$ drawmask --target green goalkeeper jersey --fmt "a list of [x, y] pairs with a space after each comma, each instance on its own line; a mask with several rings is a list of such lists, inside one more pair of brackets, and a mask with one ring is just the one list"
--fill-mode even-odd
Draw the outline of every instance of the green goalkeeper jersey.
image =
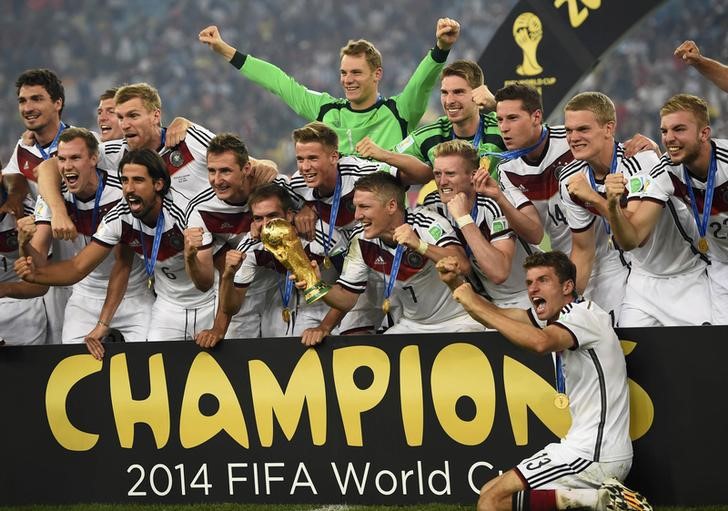
[[334, 97], [327, 93], [311, 91], [274, 65], [257, 58], [237, 52], [230, 62], [246, 77], [279, 97], [299, 115], [309, 121], [319, 120], [336, 131], [339, 139], [339, 150], [342, 155], [354, 154], [356, 144], [367, 135], [380, 147], [390, 149], [415, 129], [427, 108], [430, 95], [449, 52], [435, 47], [422, 60], [401, 93], [388, 98], [380, 97], [374, 105], [364, 110], [353, 110], [348, 100]]
[[[434, 122], [418, 128], [395, 146], [394, 151], [411, 155], [426, 163], [432, 167], [434, 160], [434, 149], [439, 144], [456, 138], [450, 120], [444, 115]], [[497, 179], [497, 159], [487, 156], [486, 152], [501, 152], [506, 151], [505, 143], [503, 142], [496, 118], [496, 114], [492, 112], [486, 114], [480, 113], [480, 138], [478, 142], [478, 151], [481, 157], [481, 168], [487, 168], [493, 177]], [[477, 137], [471, 137], [465, 140], [472, 141]]]

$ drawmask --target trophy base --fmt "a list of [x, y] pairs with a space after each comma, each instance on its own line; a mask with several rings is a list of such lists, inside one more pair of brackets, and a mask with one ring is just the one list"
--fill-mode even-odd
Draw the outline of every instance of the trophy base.
[[319, 282], [304, 290], [304, 298], [307, 304], [311, 304], [315, 302], [327, 294], [331, 287], [323, 282]]

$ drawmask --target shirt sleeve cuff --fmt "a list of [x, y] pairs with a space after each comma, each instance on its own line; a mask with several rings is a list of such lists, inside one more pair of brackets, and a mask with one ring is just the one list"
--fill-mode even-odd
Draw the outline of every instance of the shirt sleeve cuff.
[[440, 63], [444, 63], [449, 55], [450, 50], [442, 50], [436, 45], [431, 51], [431, 55], [434, 61]]
[[233, 57], [230, 61], [230, 64], [234, 66], [236, 69], [240, 70], [243, 66], [247, 57], [247, 55], [240, 52], [236, 50], [236, 51]]

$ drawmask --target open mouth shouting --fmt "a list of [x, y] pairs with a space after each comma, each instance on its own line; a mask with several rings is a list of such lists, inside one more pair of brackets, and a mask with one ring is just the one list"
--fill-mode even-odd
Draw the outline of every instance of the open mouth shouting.
[[63, 174], [63, 178], [69, 188], [75, 188], [78, 182], [79, 178], [79, 173], [75, 172], [64, 172]]
[[546, 314], [547, 304], [546, 300], [543, 297], [536, 296], [531, 297], [531, 302], [537, 315], [541, 319], [545, 319], [544, 315]]
[[136, 216], [141, 212], [144, 206], [143, 200], [138, 196], [134, 194], [126, 194], [125, 198], [132, 214]]

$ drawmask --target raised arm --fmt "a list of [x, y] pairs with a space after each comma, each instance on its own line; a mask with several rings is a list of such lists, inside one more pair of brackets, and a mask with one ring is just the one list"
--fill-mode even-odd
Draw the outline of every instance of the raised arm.
[[53, 235], [56, 239], [69, 240], [74, 240], [77, 235], [76, 227], [67, 212], [64, 200], [61, 193], [61, 179], [58, 167], [57, 159], [55, 157], [44, 161], [36, 167], [38, 178], [39, 193], [51, 210], [52, 216], [51, 224]]
[[674, 52], [675, 56], [679, 58], [696, 69], [703, 75], [724, 91], [728, 92], [728, 66], [717, 61], [701, 55], [699, 48], [694, 41], [689, 40], [682, 43]]
[[433, 173], [432, 169], [428, 164], [413, 156], [408, 154], [385, 150], [379, 146], [368, 137], [365, 137], [356, 144], [356, 151], [361, 157], [375, 160], [383, 162], [397, 168], [400, 181], [405, 185], [424, 184], [430, 181], [433, 177]]

